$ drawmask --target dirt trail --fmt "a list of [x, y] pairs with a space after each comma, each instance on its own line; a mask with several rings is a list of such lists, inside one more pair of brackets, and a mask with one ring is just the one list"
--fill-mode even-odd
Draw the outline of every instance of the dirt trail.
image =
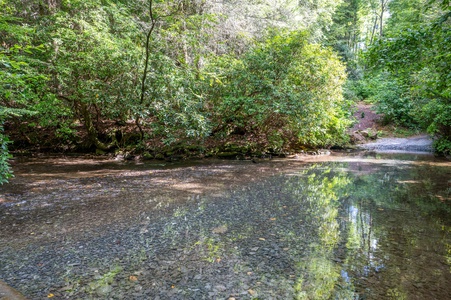
[[364, 103], [359, 101], [356, 106], [356, 111], [354, 114], [354, 116], [358, 121], [351, 129], [352, 132], [358, 131], [362, 131], [370, 129], [375, 130], [379, 127], [378, 123], [382, 117], [380, 114], [375, 113], [373, 109], [373, 105]]
[[[393, 137], [376, 139], [377, 132], [380, 127], [380, 121], [383, 116], [374, 112], [372, 104], [366, 104], [361, 102], [357, 104], [357, 109], [354, 116], [358, 121], [351, 129], [351, 138], [357, 143], [359, 148], [375, 151], [381, 151], [418, 152], [432, 152], [433, 148], [432, 145], [433, 141], [431, 137], [425, 134], [403, 138]], [[368, 140], [374, 140], [374, 142], [368, 142]]]

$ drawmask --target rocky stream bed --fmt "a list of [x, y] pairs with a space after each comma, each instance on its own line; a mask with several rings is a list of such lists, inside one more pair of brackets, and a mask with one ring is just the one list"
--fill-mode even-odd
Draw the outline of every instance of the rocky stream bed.
[[14, 163], [15, 178], [0, 190], [0, 278], [30, 299], [327, 299], [397, 299], [406, 295], [410, 299], [443, 299], [451, 297], [449, 260], [446, 245], [451, 244], [450, 201], [451, 164], [446, 160], [438, 159], [429, 154], [379, 154], [371, 152], [356, 152], [345, 154], [332, 153], [326, 156], [296, 156], [288, 159], [252, 161], [208, 160], [173, 163], [145, 163], [66, 158], [46, 158], [18, 160]]

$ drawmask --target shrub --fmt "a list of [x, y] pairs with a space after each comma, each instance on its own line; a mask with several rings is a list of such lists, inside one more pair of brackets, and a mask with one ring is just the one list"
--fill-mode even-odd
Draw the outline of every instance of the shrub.
[[343, 98], [342, 89], [346, 76], [344, 66], [333, 52], [318, 45], [308, 43], [308, 35], [303, 31], [271, 33], [267, 39], [246, 53], [241, 60], [232, 60], [224, 65], [224, 58], [220, 58], [213, 67], [222, 69], [222, 81], [215, 85], [217, 98], [214, 99], [216, 128], [230, 133], [238, 131], [265, 134], [273, 144], [282, 145], [296, 144], [312, 146], [328, 146], [346, 142], [345, 131], [348, 125], [346, 103]]

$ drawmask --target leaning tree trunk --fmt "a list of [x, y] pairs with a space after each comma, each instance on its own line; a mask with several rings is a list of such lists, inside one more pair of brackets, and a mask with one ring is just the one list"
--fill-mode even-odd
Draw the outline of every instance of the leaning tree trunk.
[[383, 28], [384, 18], [384, 14], [387, 8], [388, 0], [381, 0], [380, 4], [381, 4], [380, 10], [379, 23], [380, 28], [379, 29], [379, 36], [382, 37], [383, 35]]
[[374, 18], [374, 21], [371, 34], [370, 41], [370, 45], [372, 45], [373, 44], [376, 32], [376, 30], [378, 22], [378, 18], [376, 15]]
[[[151, 25], [146, 34], [145, 49], [145, 57], [144, 68], [141, 80], [140, 103], [141, 107], [144, 103], [144, 101], [146, 90], [146, 83], [148, 72], [150, 60], [151, 48], [150, 42], [152, 34], [155, 28], [157, 21], [154, 16], [153, 7], [153, 0], [149, 0], [149, 16], [151, 21]], [[140, 123], [141, 116], [138, 113], [135, 118], [135, 123], [140, 132], [141, 140], [144, 138], [144, 132]]]

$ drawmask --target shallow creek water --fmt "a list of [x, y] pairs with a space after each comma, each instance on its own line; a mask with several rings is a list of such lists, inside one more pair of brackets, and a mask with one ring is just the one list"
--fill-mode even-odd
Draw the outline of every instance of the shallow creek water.
[[0, 187], [0, 278], [31, 299], [375, 299], [451, 299], [451, 163], [431, 155], [359, 152], [318, 157], [302, 157], [258, 162], [206, 160], [187, 163], [135, 163], [69, 158], [20, 159], [14, 162], [15, 178], [8, 184]]

